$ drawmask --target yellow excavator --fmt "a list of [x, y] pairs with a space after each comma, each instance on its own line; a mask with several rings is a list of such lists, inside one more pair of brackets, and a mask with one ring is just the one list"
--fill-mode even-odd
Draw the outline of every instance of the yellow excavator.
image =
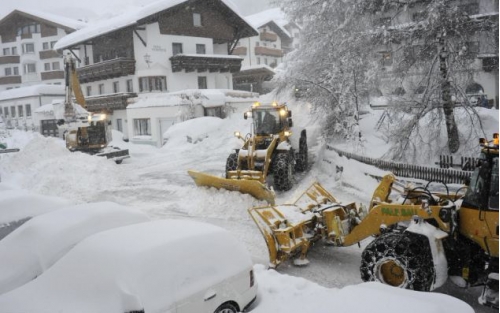
[[[128, 150], [122, 150], [117, 147], [108, 146], [112, 139], [110, 123], [105, 113], [91, 113], [86, 110], [86, 102], [82, 92], [77, 73], [74, 59], [69, 53], [65, 58], [65, 80], [66, 90], [64, 106], [63, 108], [55, 106], [54, 111], [59, 129], [63, 132], [66, 143], [66, 147], [71, 151], [79, 151], [90, 154], [105, 157], [114, 161], [119, 165], [125, 159], [130, 157]], [[73, 93], [77, 102], [73, 102]]]
[[[244, 119], [253, 118], [251, 132], [244, 137], [239, 132], [235, 132], [235, 136], [243, 141], [243, 146], [228, 156], [226, 163], [226, 177], [221, 177], [192, 170], [188, 172], [198, 186], [216, 187], [249, 194], [260, 200], [264, 200], [272, 204], [274, 203], [274, 190], [282, 191], [290, 190], [293, 185], [293, 171], [305, 171], [308, 161], [308, 154], [306, 130], [301, 130], [299, 139], [292, 136], [292, 113], [286, 105], [275, 102], [267, 105], [257, 102], [252, 105], [251, 110], [244, 113]], [[274, 189], [267, 187], [267, 177], [272, 175]]]
[[423, 291], [430, 291], [442, 285], [449, 276], [454, 276], [454, 281], [461, 281], [463, 286], [485, 285], [479, 300], [481, 304], [498, 308], [499, 201], [498, 133], [490, 143], [482, 138], [480, 159], [469, 184], [451, 193], [445, 183], [442, 191], [430, 191], [430, 182], [426, 186], [400, 185], [392, 174], [385, 175], [374, 192], [368, 208], [351, 203], [341, 203], [318, 183], [314, 183], [296, 200], [288, 204], [265, 206], [250, 208], [249, 212], [263, 236], [268, 247], [270, 267], [276, 267], [291, 258], [296, 265], [305, 265], [309, 262], [306, 257], [309, 249], [320, 241], [331, 246], [350, 246], [372, 236], [376, 238], [363, 250], [360, 270], [362, 280], [367, 281], [377, 281], [397, 287]]

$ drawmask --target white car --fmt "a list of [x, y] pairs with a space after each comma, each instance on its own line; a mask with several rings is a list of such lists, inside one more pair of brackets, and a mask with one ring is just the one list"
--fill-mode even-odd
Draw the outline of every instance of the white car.
[[[0, 281], [0, 295], [23, 285], [41, 274], [49, 268], [79, 242], [89, 236], [102, 231], [127, 225], [149, 221], [148, 216], [140, 211], [134, 210], [118, 204], [109, 202], [100, 202], [68, 206], [33, 217], [0, 241]], [[43, 206], [39, 201], [30, 203], [33, 207]], [[41, 196], [37, 198], [28, 200], [40, 200]]]
[[0, 296], [0, 307], [3, 312], [15, 313], [44, 312], [94, 312], [119, 313], [134, 312], [157, 313], [234, 313], [242, 311], [256, 298], [257, 288], [253, 273], [252, 262], [245, 246], [227, 231], [215, 226], [197, 222], [181, 220], [161, 220], [122, 227], [98, 233], [89, 237], [78, 244], [47, 271], [34, 280], [15, 290]]

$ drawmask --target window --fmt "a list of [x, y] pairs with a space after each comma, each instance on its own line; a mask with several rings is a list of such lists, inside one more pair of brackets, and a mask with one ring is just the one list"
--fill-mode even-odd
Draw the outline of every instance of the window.
[[113, 91], [114, 93], [118, 93], [119, 91], [119, 82], [117, 81], [115, 82], [113, 82]]
[[23, 117], [24, 113], [23, 115], [23, 107], [22, 105], [18, 105], [18, 115], [19, 117]]
[[382, 66], [388, 66], [392, 65], [393, 60], [392, 57], [392, 53], [387, 51], [383, 51], [385, 52], [381, 52], [382, 59], [381, 62]]
[[471, 57], [475, 57], [479, 52], [480, 51], [479, 46], [479, 42], [475, 41], [473, 42], [466, 42], [465, 47], [466, 45], [466, 50], [465, 52], [466, 56]]
[[207, 89], [207, 77], [205, 76], [198, 76], [198, 89]]
[[117, 124], [117, 130], [121, 132], [123, 132], [123, 128], [122, 119], [118, 119], [116, 120]]
[[36, 73], [36, 64], [34, 63], [29, 63], [24, 65], [24, 73], [27, 74], [32, 73]]
[[53, 71], [60, 70], [60, 63], [58, 62], [53, 62], [52, 65], [52, 69]]
[[260, 44], [259, 42], [256, 42], [256, 43], [257, 48]]
[[86, 86], [86, 92], [87, 96], [91, 96], [92, 94], [92, 87], [90, 86]]
[[104, 84], [99, 84], [98, 89], [99, 87], [99, 95], [105, 94], [104, 93], [105, 89], [104, 88]]
[[6, 56], [10, 55], [10, 48], [4, 48], [3, 51], [3, 55]]
[[261, 63], [260, 57], [257, 57], [257, 64], [260, 65]]
[[412, 14], [412, 19], [414, 22], [418, 22], [423, 21], [426, 17], [427, 16], [425, 11], [419, 11], [421, 12], [416, 12]]
[[32, 43], [25, 43], [27, 44], [23, 44], [22, 49], [23, 47], [23, 53], [34, 53], [35, 51], [34, 44]]
[[51, 64], [49, 63], [44, 63], [44, 70], [46, 71], [50, 71], [51, 67]]
[[50, 45], [51, 49], [53, 49], [56, 43], [56, 41], [52, 41], [51, 43], [50, 41]]
[[126, 81], [127, 88], [127, 92], [133, 92], [133, 81], [130, 79]]
[[164, 76], [152, 76], [150, 77], [143, 77], [139, 78], [139, 84], [140, 92], [165, 91], [167, 90], [166, 81], [166, 77]]
[[14, 75], [19, 76], [19, 68], [18, 67], [14, 67], [13, 69]]
[[382, 17], [384, 18], [380, 18], [376, 20], [375, 21], [374, 26], [379, 27], [386, 27], [391, 26], [391, 17]]
[[151, 132], [150, 119], [134, 119], [134, 134], [138, 136], [145, 135], [151, 135]]
[[4, 110], [4, 116], [7, 117], [9, 116], [9, 112], [8, 107], [5, 107]]
[[22, 27], [19, 27], [17, 30], [17, 34], [18, 36], [28, 34], [36, 33], [40, 33], [40, 24], [30, 24]]
[[172, 47], [173, 55], [182, 54], [183, 52], [182, 43], [172, 43]]
[[11, 117], [15, 118], [16, 116], [15, 106], [12, 106], [10, 107], [11, 111]]
[[26, 115], [27, 117], [31, 117], [31, 105], [29, 104], [27, 104], [25, 105], [26, 109]]
[[464, 12], [465, 13], [469, 15], [472, 15], [479, 14], [479, 3], [477, 2], [473, 3], [470, 3], [458, 6], [458, 11]]
[[17, 47], [12, 47], [12, 55], [17, 55], [18, 54], [17, 51]]
[[49, 42], [44, 42], [43, 45], [43, 50], [49, 50]]
[[5, 76], [11, 76], [12, 74], [12, 69], [10, 68], [5, 68]]
[[196, 53], [199, 54], [206, 54], [205, 44], [196, 44]]
[[264, 58], [264, 61], [265, 65], [268, 65], [268, 59], [266, 58]]
[[203, 26], [202, 25], [201, 14], [199, 13], [193, 13], [193, 25], [197, 27]]

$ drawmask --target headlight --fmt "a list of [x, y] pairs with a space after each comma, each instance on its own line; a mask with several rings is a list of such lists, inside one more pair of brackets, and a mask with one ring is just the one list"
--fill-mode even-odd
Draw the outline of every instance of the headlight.
[[290, 137], [291, 136], [291, 132], [289, 131], [285, 131], [284, 134], [285, 136]]

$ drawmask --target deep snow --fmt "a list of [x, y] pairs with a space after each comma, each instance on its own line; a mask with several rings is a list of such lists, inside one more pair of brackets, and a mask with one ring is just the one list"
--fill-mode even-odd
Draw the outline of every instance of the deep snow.
[[[114, 144], [130, 150], [131, 158], [118, 165], [106, 159], [66, 150], [62, 141], [54, 138], [45, 138], [37, 134], [13, 131], [7, 140], [9, 147], [21, 147], [21, 152], [0, 156], [1, 189], [24, 190], [46, 196], [63, 198], [72, 203], [110, 201], [141, 210], [153, 219], [178, 218], [199, 220], [218, 225], [230, 231], [243, 241], [256, 264], [268, 264], [266, 244], [247, 212], [247, 208], [265, 203], [235, 192], [196, 187], [187, 173], [188, 168], [219, 175], [223, 174], [227, 156], [242, 143], [232, 133], [237, 130], [244, 134], [250, 129], [250, 120], [244, 120], [240, 110], [226, 119], [203, 118], [175, 125], [168, 131], [166, 144], [160, 149], [123, 142], [119, 133], [114, 132]], [[387, 312], [401, 306], [418, 312], [450, 312], [445, 307], [462, 304], [440, 293], [425, 294], [389, 289], [371, 284], [360, 284], [359, 269], [361, 249], [355, 246], [341, 248], [319, 247], [312, 248], [308, 257], [312, 264], [302, 269], [285, 263], [277, 269], [281, 274], [258, 267], [257, 278], [261, 280], [260, 301], [254, 312], [305, 312], [302, 305], [324, 311], [325, 307], [341, 307], [355, 311]], [[307, 105], [292, 105], [294, 124], [307, 128], [311, 167], [307, 172], [296, 176], [296, 184], [292, 191], [277, 194], [277, 203], [283, 203], [296, 197], [314, 181], [318, 181], [337, 198], [346, 202], [367, 203], [378, 182], [363, 173], [368, 172], [380, 175], [384, 172], [348, 159], [326, 149], [316, 121], [309, 118]], [[369, 151], [370, 156], [382, 156], [389, 146], [372, 129], [382, 111], [371, 111], [360, 120], [364, 138], [364, 146], [344, 144], [343, 149], [359, 152]], [[475, 307], [476, 293], [450, 289]], [[498, 131], [498, 111], [488, 110], [485, 114], [492, 115], [489, 132]], [[471, 312], [466, 306], [453, 312]], [[491, 312], [486, 308], [479, 307], [476, 312]], [[367, 297], [374, 301], [359, 301], [359, 297]], [[337, 166], [343, 166], [343, 173], [337, 173]], [[368, 243], [369, 239], [360, 243], [362, 248]], [[369, 296], [380, 292], [383, 296]]]

